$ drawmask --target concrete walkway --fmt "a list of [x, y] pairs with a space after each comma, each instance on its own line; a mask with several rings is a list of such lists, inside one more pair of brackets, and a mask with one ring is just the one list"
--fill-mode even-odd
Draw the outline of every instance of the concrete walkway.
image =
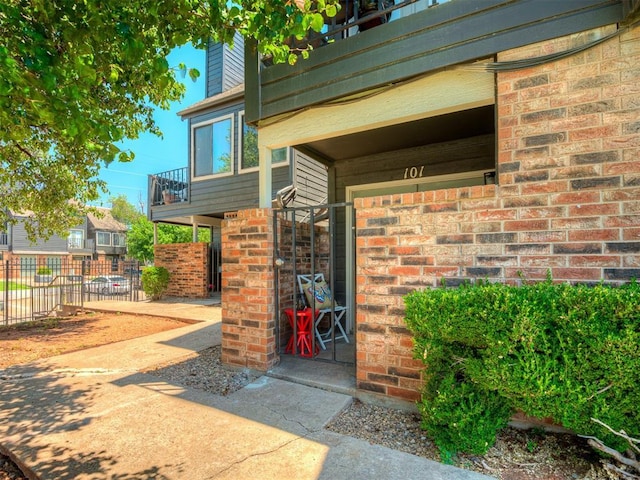
[[176, 302], [124, 304], [109, 307], [101, 301], [101, 308], [152, 314], [160, 312], [167, 316], [187, 315], [200, 322], [146, 337], [80, 351], [0, 371], [0, 450], [9, 455], [33, 477], [45, 480], [80, 479], [190, 479], [433, 479], [479, 480], [488, 477], [441, 464], [324, 430], [323, 426], [351, 403], [351, 396], [265, 376], [227, 397], [218, 396], [168, 383], [141, 372], [159, 363], [177, 361], [195, 352], [220, 343], [220, 308], [200, 304]]

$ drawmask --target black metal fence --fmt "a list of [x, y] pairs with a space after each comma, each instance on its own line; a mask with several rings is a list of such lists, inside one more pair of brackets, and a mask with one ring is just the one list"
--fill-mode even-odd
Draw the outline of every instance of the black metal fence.
[[8, 325], [32, 321], [52, 316], [64, 316], [84, 307], [84, 303], [104, 300], [137, 301], [144, 298], [141, 288], [141, 271], [139, 263], [130, 261], [123, 262], [75, 261], [61, 261], [54, 264], [38, 264], [35, 259], [23, 258], [15, 261], [8, 260], [2, 263], [0, 274], [0, 325]]

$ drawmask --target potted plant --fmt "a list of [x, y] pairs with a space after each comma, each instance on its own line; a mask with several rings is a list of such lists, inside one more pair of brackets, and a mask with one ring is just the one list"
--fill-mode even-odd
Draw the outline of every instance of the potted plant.
[[37, 282], [42, 283], [47, 282], [47, 283], [52, 281], [52, 272], [51, 268], [43, 266], [42, 267], [38, 267], [38, 268], [34, 277], [34, 281]]

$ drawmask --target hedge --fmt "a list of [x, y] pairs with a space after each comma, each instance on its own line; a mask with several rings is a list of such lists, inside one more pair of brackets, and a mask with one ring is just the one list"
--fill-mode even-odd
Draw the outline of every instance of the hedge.
[[419, 403], [423, 426], [445, 456], [459, 450], [482, 455], [495, 441], [496, 435], [517, 411], [536, 418], [548, 418], [579, 434], [595, 436], [614, 447], [626, 449], [621, 440], [591, 420], [596, 418], [618, 431], [623, 429], [634, 438], [640, 436], [640, 286], [636, 281], [617, 287], [601, 284], [595, 286], [554, 283], [549, 279], [545, 282], [519, 286], [483, 283], [452, 289], [441, 288], [415, 292], [405, 296], [406, 322], [414, 337], [415, 356], [425, 363], [425, 383]]

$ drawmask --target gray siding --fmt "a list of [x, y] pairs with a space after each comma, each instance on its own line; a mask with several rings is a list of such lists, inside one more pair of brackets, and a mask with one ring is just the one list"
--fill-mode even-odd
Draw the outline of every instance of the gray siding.
[[474, 137], [390, 152], [383, 153], [336, 163], [334, 171], [335, 188], [332, 192], [332, 202], [345, 202], [345, 190], [347, 186], [361, 185], [399, 180], [403, 180], [406, 168], [424, 166], [424, 177], [452, 174], [476, 170], [495, 169], [495, 134], [487, 134]]
[[210, 97], [222, 93], [223, 89], [222, 73], [223, 67], [223, 44], [211, 42], [209, 42], [206, 58], [206, 97]]
[[242, 35], [236, 34], [234, 38], [234, 43], [233, 47], [219, 43], [210, 42], [208, 46], [206, 60], [206, 97], [214, 96], [243, 83], [244, 81], [244, 41]]
[[65, 254], [68, 252], [67, 246], [68, 242], [66, 237], [62, 238], [56, 235], [53, 236], [47, 240], [39, 239], [34, 245], [28, 240], [24, 220], [19, 217], [18, 221], [11, 229], [12, 238], [10, 242], [13, 252], [35, 253], [38, 252], [48, 253]]
[[222, 71], [223, 79], [223, 90], [227, 90], [244, 83], [244, 39], [240, 34], [236, 33], [234, 37], [234, 43], [233, 47], [225, 45], [224, 49], [224, 59]]
[[[247, 41], [246, 58], [247, 121], [253, 122], [287, 112], [403, 80], [448, 66], [481, 58], [488, 58], [501, 51], [621, 21], [623, 17], [622, 0], [573, 0], [551, 1], [529, 0], [501, 0], [463, 1], [453, 0], [314, 50], [308, 60], [300, 61], [294, 66], [281, 64], [259, 69], [255, 45]], [[636, 0], [627, 0], [628, 8], [637, 8]]]
[[[237, 101], [212, 111], [200, 114], [189, 119], [189, 135], [191, 135], [191, 126], [203, 122], [226, 115], [232, 114], [234, 119], [233, 147], [234, 155], [234, 175], [200, 180], [194, 180], [191, 176], [191, 142], [189, 141], [188, 153], [190, 174], [190, 189], [189, 202], [185, 202], [154, 207], [150, 209], [150, 220], [155, 221], [169, 220], [178, 217], [187, 217], [193, 215], [207, 215], [222, 218], [225, 212], [234, 212], [241, 209], [256, 208], [259, 204], [259, 195], [258, 172], [239, 173], [238, 158], [238, 133], [240, 117], [239, 113], [243, 110], [244, 104]], [[272, 175], [272, 197], [280, 189], [293, 183], [291, 171], [291, 166], [274, 167]]]
[[293, 150], [292, 155], [293, 158], [294, 174], [293, 182], [297, 190], [295, 202], [295, 206], [318, 205], [327, 203], [328, 191], [328, 175], [326, 167], [309, 156], [305, 155], [297, 150]]
[[[330, 171], [332, 189], [330, 193], [330, 203], [346, 202], [346, 187], [351, 186], [385, 182], [403, 179], [405, 169], [414, 166], [424, 166], [429, 176], [434, 176], [478, 170], [489, 170], [495, 168], [495, 138], [493, 133], [469, 138], [369, 156], [336, 163]], [[336, 214], [336, 263], [338, 284], [336, 286], [336, 292], [343, 292], [345, 288], [344, 281], [346, 277], [346, 222], [344, 209], [337, 209]]]

